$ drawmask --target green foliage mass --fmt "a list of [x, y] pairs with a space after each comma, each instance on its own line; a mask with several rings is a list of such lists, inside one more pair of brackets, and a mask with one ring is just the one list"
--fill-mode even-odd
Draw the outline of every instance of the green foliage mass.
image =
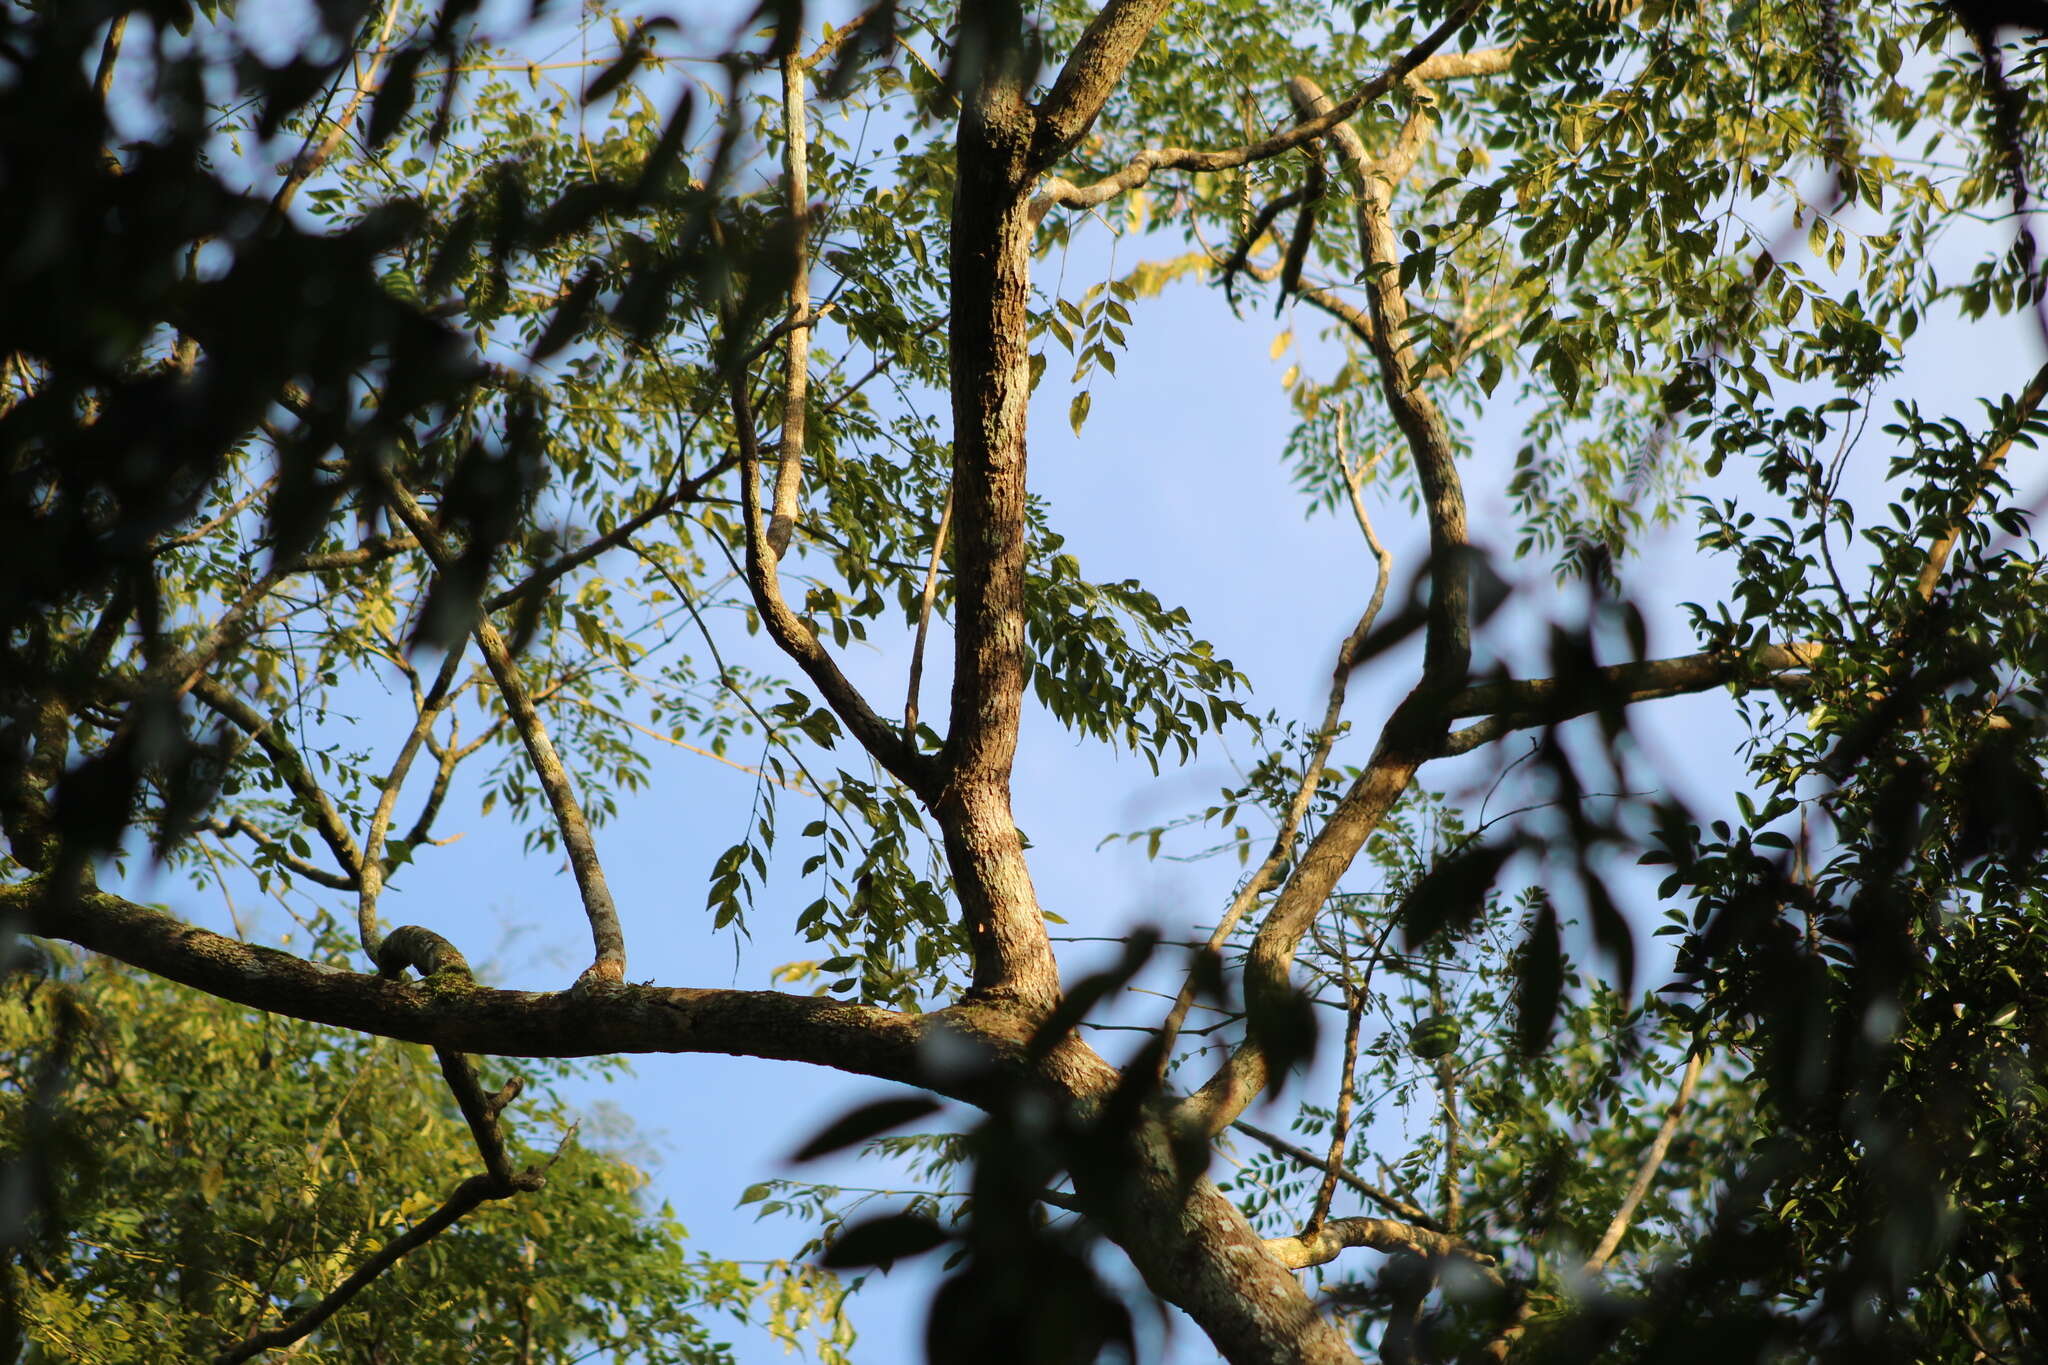
[[[424, 1219], [480, 1162], [429, 1049], [250, 1011], [101, 959], [80, 960], [60, 949], [29, 949], [0, 995], [0, 1185], [24, 1222], [0, 1288], [0, 1358], [124, 1365], [210, 1359], [251, 1332], [309, 1309], [382, 1245]], [[587, 1084], [617, 1064], [523, 1062], [513, 1071], [527, 1086], [505, 1115], [514, 1163], [544, 1168], [546, 1187], [511, 1201], [488, 1203], [376, 1280], [295, 1354], [319, 1362], [639, 1360], [691, 1365], [728, 1363], [733, 1329], [770, 1327], [789, 1337], [815, 1318], [829, 1359], [835, 1351], [837, 1288], [811, 1270], [739, 1266], [694, 1252], [671, 1210], [648, 1203], [646, 1174], [579, 1131], [560, 1087]]]

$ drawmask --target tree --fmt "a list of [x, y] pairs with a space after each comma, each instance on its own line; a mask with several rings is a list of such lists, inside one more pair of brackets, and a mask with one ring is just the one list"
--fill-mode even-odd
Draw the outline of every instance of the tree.
[[[766, 1287], [736, 1265], [692, 1256], [670, 1211], [648, 1216], [637, 1201], [645, 1176], [579, 1140], [551, 1083], [575, 1074], [577, 1062], [528, 1068], [491, 1124], [509, 1162], [548, 1179], [523, 1200], [463, 1208], [479, 1182], [469, 1126], [421, 1049], [251, 1011], [100, 959], [87, 965], [48, 959], [22, 966], [0, 1011], [0, 1161], [43, 1195], [3, 1293], [10, 1312], [5, 1358], [110, 1361], [245, 1359], [261, 1355], [272, 1319], [349, 1306], [355, 1330], [306, 1344], [307, 1360], [567, 1360], [606, 1350], [652, 1361], [708, 1363], [731, 1358], [698, 1315], [708, 1309], [750, 1317], [759, 1300], [831, 1311], [806, 1274]], [[400, 1267], [347, 1295], [352, 1277], [402, 1253]], [[462, 1214], [444, 1235], [407, 1246], [408, 1229], [433, 1228]], [[547, 1133], [555, 1151], [520, 1148], [519, 1131]], [[340, 959], [345, 942], [337, 932], [317, 958]]]
[[[464, 1109], [486, 1102], [464, 1057], [711, 1051], [829, 1065], [977, 1106], [976, 1129], [925, 1148], [972, 1173], [956, 1220], [918, 1208], [833, 1229], [827, 1265], [880, 1265], [950, 1244], [955, 1266], [932, 1307], [932, 1359], [1090, 1359], [1129, 1344], [1129, 1308], [1097, 1276], [1105, 1238], [1231, 1362], [1473, 1358], [2020, 1358], [2041, 1350], [2039, 1210], [2042, 788], [2036, 547], [2003, 461], [2037, 431], [2048, 371], [1966, 419], [1904, 406], [1876, 438], [1866, 419], [1924, 322], [2039, 308], [2025, 208], [2039, 155], [2025, 83], [2039, 44], [1976, 6], [1430, 4], [1353, 12], [1304, 3], [883, 4], [839, 26], [769, 3], [733, 31], [701, 85], [667, 55], [673, 24], [616, 22], [613, 49], [544, 90], [542, 59], [480, 48], [466, 7], [332, 5], [289, 63], [253, 59], [228, 13], [182, 7], [7, 9], [2, 61], [5, 206], [7, 538], [4, 912], [17, 925], [256, 1010], [437, 1048]], [[1073, 359], [1077, 435], [1145, 296], [1184, 276], [1329, 321], [1338, 349], [1327, 373], [1289, 375], [1300, 420], [1287, 451], [1312, 506], [1354, 514], [1378, 567], [1376, 588], [1341, 607], [1327, 709], [1302, 721], [1254, 714], [1244, 677], [1151, 592], [1086, 578], [1029, 492], [1025, 419], [1055, 347]], [[1135, 931], [1111, 972], [1064, 983], [1010, 803], [1026, 696], [1057, 724], [1159, 762], [1231, 726], [1257, 733], [1264, 757], [1210, 812], [1245, 872], [1167, 933], [1202, 938], [1182, 955]], [[709, 869], [718, 926], [774, 901], [821, 947], [812, 993], [633, 983], [595, 829], [642, 785], [647, 741], [728, 749], [743, 732], [768, 743], [752, 834]], [[377, 915], [464, 779], [574, 873], [591, 965], [558, 993], [492, 990], [441, 935]], [[362, 972], [206, 931], [108, 889], [104, 866], [136, 835], [180, 867], [234, 858], [269, 892], [354, 902]], [[1659, 788], [1630, 735], [1660, 698], [1719, 689], [1748, 733], [1749, 788], [1726, 813], [1594, 794]], [[1697, 652], [1651, 658], [1627, 553], [1646, 523], [1690, 508], [1737, 580], [1729, 601], [1689, 606]], [[1474, 665], [1474, 635], [1566, 614], [1506, 591], [1485, 550], [1551, 562], [1590, 606], [1551, 630], [1545, 676]], [[1463, 487], [1467, 432], [1512, 408], [1525, 438], [1503, 478], [1519, 522], [1512, 544], [1475, 543]], [[1515, 817], [1457, 810], [1420, 784], [1432, 763], [1531, 736]], [[1072, 298], [1034, 282], [1033, 265], [1108, 212], [1154, 256]], [[1316, 1054], [1319, 1015], [1342, 1020], [1335, 1102], [1297, 1120], [1321, 1151], [1244, 1121]], [[1150, 962], [1171, 959], [1174, 1002], [1116, 1065], [1077, 1032]], [[1660, 863], [1676, 966], [1647, 994], [1634, 981], [1650, 900], [1616, 875], [1628, 854]], [[376, 749], [340, 743], [323, 712], [377, 679], [410, 695]], [[894, 620], [913, 643], [903, 704], [856, 683], [845, 652]], [[1427, 560], [1399, 592], [1367, 498], [1386, 488], [1422, 523]], [[1212, 1147], [1234, 1131], [1269, 1147], [1272, 1179], [1241, 1201], [1208, 1175]], [[1440, 1117], [1391, 1154], [1365, 1084], [1424, 1088]], [[730, 605], [794, 667], [794, 683], [730, 662], [710, 621]], [[805, 1151], [879, 1141], [933, 1107], [898, 1098], [850, 1114]], [[1876, 518], [1844, 495], [1844, 459], [1861, 441], [1889, 455]], [[803, 891], [770, 876], [779, 809], [805, 803]], [[1313, 1298], [1300, 1272], [1364, 1250], [1384, 1256], [1369, 1278]], [[919, 709], [930, 639], [952, 646], [944, 724]], [[1358, 670], [1403, 676], [1386, 716], [1346, 714]], [[1685, 501], [1697, 478], [1738, 470], [1740, 496]], [[2019, 207], [2012, 240], [1956, 228]], [[1378, 1212], [1332, 1217], [1340, 1185]]]

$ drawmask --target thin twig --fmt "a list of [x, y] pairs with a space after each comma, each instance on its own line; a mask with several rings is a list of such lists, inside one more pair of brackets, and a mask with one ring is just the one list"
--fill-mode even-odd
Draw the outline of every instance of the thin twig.
[[1675, 1135], [1682, 1116], [1694, 1093], [1705, 1058], [1705, 1049], [1697, 1042], [1684, 1070], [1678, 1091], [1624, 1198], [1583, 1269], [1588, 1276], [1601, 1272], [1618, 1247], [1662, 1163]]
[[373, 961], [377, 958], [382, 936], [377, 926], [377, 905], [385, 880], [384, 849], [391, 818], [411, 765], [428, 734], [451, 699], [451, 692], [467, 643], [459, 640], [447, 653], [432, 685], [418, 700], [416, 718], [386, 776], [366, 834], [358, 893], [358, 924], [360, 944]]
[[[1440, 1222], [1421, 1207], [1359, 1177], [1347, 1168], [1338, 1165], [1338, 1178], [1357, 1192], [1408, 1222], [1427, 1229], [1440, 1232], [1444, 1230]], [[1241, 1119], [1234, 1122], [1232, 1127], [1259, 1141], [1276, 1152], [1308, 1167], [1327, 1172], [1332, 1165], [1324, 1159], [1278, 1135]]]
[[1302, 1235], [1306, 1239], [1321, 1230], [1327, 1217], [1344, 1164], [1343, 1160], [1355, 1090], [1355, 1071], [1359, 1038], [1366, 997], [1362, 990], [1347, 990], [1347, 1015], [1340, 1086], [1333, 1122], [1329, 1152], [1324, 1169], [1324, 1176]]
[[[1357, 667], [1359, 649], [1363, 647], [1382, 608], [1390, 578], [1392, 557], [1376, 536], [1362, 500], [1354, 487], [1354, 508], [1376, 566], [1376, 587], [1362, 615], [1339, 647], [1322, 723], [1317, 732], [1313, 751], [1266, 857], [1235, 895], [1211, 935], [1204, 951], [1219, 953], [1240, 920], [1274, 880], [1279, 869], [1293, 851], [1295, 837], [1319, 786], [1338, 733], [1350, 677]], [[1160, 1055], [1163, 1068], [1192, 1003], [1197, 977], [1190, 971], [1162, 1027], [1164, 1042]], [[1344, 463], [1347, 484], [1363, 476], [1352, 474], [1348, 458]], [[1368, 470], [1378, 458], [1377, 451], [1363, 466]]]
[[949, 484], [933, 539], [931, 554], [923, 587], [909, 670], [903, 729], [904, 742], [915, 748], [922, 670], [929, 625], [933, 611], [943, 552], [949, 531], [953, 509], [953, 492]]
[[346, 135], [364, 100], [380, 88], [380, 73], [389, 49], [389, 41], [400, 7], [396, 0], [390, 0], [386, 7], [367, 73], [360, 73], [356, 90], [324, 138], [315, 146], [314, 139], [318, 127], [309, 132], [301, 150], [271, 200], [270, 213], [273, 218], [281, 217], [289, 207], [299, 188], [330, 159]]

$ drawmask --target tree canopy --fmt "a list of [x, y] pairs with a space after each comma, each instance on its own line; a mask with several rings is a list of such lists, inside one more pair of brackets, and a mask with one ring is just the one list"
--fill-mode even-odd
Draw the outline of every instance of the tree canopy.
[[[282, 25], [218, 0], [0, 6], [0, 932], [10, 934], [8, 1184], [0, 1194], [13, 1358], [131, 1358], [64, 1332], [172, 1333], [185, 1354], [235, 1360], [277, 1346], [372, 1360], [395, 1325], [528, 1358], [715, 1359], [692, 1309], [756, 1292], [638, 1211], [616, 1158], [537, 1149], [559, 1106], [487, 1088], [479, 1069], [670, 1051], [802, 1061], [905, 1086], [811, 1138], [804, 1158], [861, 1146], [934, 1182], [901, 1208], [855, 1214], [796, 1179], [745, 1196], [815, 1215], [826, 1270], [944, 1258], [926, 1342], [932, 1361], [1131, 1358], [1139, 1322], [1108, 1248], [1230, 1360], [2022, 1360], [2046, 1352], [2044, 1158], [2042, 556], [2006, 458], [2039, 435], [2048, 367], [1974, 356], [1940, 411], [1893, 399], [1896, 377], [2004, 319], [2048, 326], [2027, 209], [2041, 170], [2038, 15], [1985, 3], [1600, 4], [885, 0], [857, 13], [773, 0], [720, 15], [485, 13], [471, 0], [323, 0]], [[1292, 586], [1330, 675], [1322, 709], [1292, 716], [1152, 588], [1090, 575], [1028, 477], [1033, 392], [1080, 438], [1162, 291], [1206, 288], [1296, 353], [1282, 457], [1308, 513], [1355, 522], [1374, 572]], [[1224, 739], [1254, 756], [1213, 803], [1135, 835], [1153, 854], [1194, 857], [1208, 894], [1120, 937], [1109, 969], [1064, 970], [1012, 799], [1026, 725], [1173, 765]], [[817, 952], [756, 987], [637, 980], [605, 827], [627, 802], [655, 801], [653, 746], [682, 746], [756, 778], [746, 837], [700, 869], [712, 929], [790, 924]], [[534, 867], [567, 866], [588, 963], [548, 992], [499, 988], [436, 923], [388, 924], [386, 895], [438, 854], [452, 804], [519, 831]], [[1719, 694], [1746, 779], [1723, 809], [1688, 806], [1639, 740], [1679, 694]], [[1733, 590], [1716, 600], [1637, 571], [1645, 534], [1687, 521]], [[197, 924], [214, 886], [306, 927]], [[348, 1175], [296, 1138], [325, 1111], [354, 1154]], [[40, 1161], [99, 1124], [115, 1130], [88, 1166]], [[171, 1275], [127, 1254], [139, 1236], [193, 1248]], [[1184, 451], [1122, 448], [1101, 455], [1182, 477]], [[1513, 522], [1477, 527], [1466, 485], [1484, 479]], [[147, 864], [186, 874], [160, 907], [128, 875]], [[1684, 620], [1693, 649], [1652, 656], [1650, 621]], [[977, 1112], [967, 1132], [928, 1132], [943, 1099]], [[1127, 1054], [1096, 1047], [1105, 1019], [1139, 1029]], [[1496, 802], [1435, 779], [1457, 758]]]

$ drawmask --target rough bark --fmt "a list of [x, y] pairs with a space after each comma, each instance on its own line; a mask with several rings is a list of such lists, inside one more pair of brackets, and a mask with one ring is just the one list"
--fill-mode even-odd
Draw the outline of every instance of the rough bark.
[[954, 430], [955, 659], [949, 731], [942, 759], [946, 779], [935, 804], [973, 953], [972, 985], [978, 997], [1014, 1006], [1033, 1018], [1049, 1013], [1058, 998], [1058, 975], [1010, 807], [1010, 787], [1025, 677], [1024, 587], [1026, 555], [1026, 415], [1030, 389], [1028, 328], [1030, 216], [1027, 199], [1034, 120], [1015, 85], [993, 77], [968, 96], [959, 134], [959, 177], [952, 227], [951, 389]]

